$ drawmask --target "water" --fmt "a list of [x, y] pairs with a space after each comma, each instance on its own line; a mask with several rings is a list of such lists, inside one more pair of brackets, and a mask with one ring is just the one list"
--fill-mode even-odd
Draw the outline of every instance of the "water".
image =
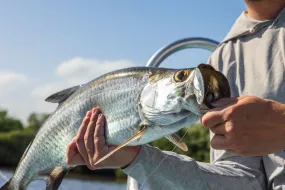
[[[65, 177], [62, 182], [60, 188], [59, 186], [59, 190], [78, 190], [82, 189], [87, 190], [95, 190], [93, 189], [100, 190], [126, 190], [126, 183], [119, 183], [112, 181], [103, 181], [95, 180], [96, 177], [94, 177], [94, 180], [86, 179], [78, 179]], [[41, 180], [36, 180], [38, 181], [33, 181], [29, 186], [27, 190], [36, 190], [45, 189], [45, 182]], [[0, 170], [0, 187], [12, 176], [12, 172], [10, 171], [4, 170]]]

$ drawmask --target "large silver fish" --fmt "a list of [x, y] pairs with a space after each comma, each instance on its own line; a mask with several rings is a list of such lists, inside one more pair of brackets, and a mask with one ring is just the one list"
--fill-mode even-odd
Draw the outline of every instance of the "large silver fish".
[[187, 150], [184, 143], [179, 142], [179, 138], [175, 132], [196, 122], [199, 121], [201, 115], [207, 112], [211, 106], [211, 102], [226, 97], [230, 97], [230, 90], [228, 82], [225, 76], [208, 65], [202, 64], [196, 68], [176, 69], [141, 67], [128, 68], [108, 73], [89, 82], [83, 85], [76, 86], [56, 93], [47, 98], [46, 101], [60, 104], [54, 112], [46, 121], [40, 129], [34, 139], [27, 148], [22, 157], [13, 176], [0, 190], [11, 190], [26, 189], [29, 184], [34, 180], [39, 179], [43, 179], [47, 182], [46, 189], [57, 189], [65, 176], [71, 167], [66, 164], [66, 150], [68, 145], [76, 134], [86, 113], [94, 107], [99, 106], [107, 121], [107, 125], [105, 131], [106, 141], [108, 144], [130, 146], [144, 144], [166, 136], [171, 141], [182, 149]]

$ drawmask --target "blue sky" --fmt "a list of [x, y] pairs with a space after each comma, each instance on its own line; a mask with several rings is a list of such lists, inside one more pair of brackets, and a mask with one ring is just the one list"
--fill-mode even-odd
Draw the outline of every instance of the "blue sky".
[[[23, 3], [19, 1], [3, 1], [0, 5], [0, 73], [0, 93], [1, 100], [0, 107], [8, 109], [11, 114], [24, 119], [31, 111], [48, 112], [55, 108], [43, 102], [45, 97], [51, 93], [74, 83], [86, 82], [109, 70], [103, 65], [115, 68], [128, 66], [145, 65], [150, 56], [161, 47], [181, 38], [190, 37], [207, 37], [219, 41], [223, 39], [236, 19], [245, 8], [244, 0], [234, 1], [222, 0], [216, 1], [210, 0], [198, 1], [190, 0], [172, 1], [152, 0], [138, 1], [125, 0], [117, 1], [66, 0], [58, 1], [53, 0], [45, 1], [30, 1]], [[210, 53], [205, 50], [190, 49], [182, 51], [172, 56], [163, 63], [163, 67], [193, 67], [202, 62], [206, 61]], [[87, 67], [93, 67], [93, 71], [85, 75]]]

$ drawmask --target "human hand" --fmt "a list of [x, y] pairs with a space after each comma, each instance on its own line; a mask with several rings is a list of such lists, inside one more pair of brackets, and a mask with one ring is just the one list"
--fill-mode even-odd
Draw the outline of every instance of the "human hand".
[[77, 134], [72, 141], [68, 146], [66, 154], [66, 161], [68, 165], [85, 165], [91, 170], [103, 168], [121, 168], [129, 165], [136, 156], [139, 150], [140, 146], [131, 146], [125, 147], [119, 150], [105, 160], [94, 166], [97, 161], [113, 150], [117, 146], [110, 146], [106, 144], [104, 135], [105, 119], [104, 115], [100, 111], [98, 107], [88, 111], [79, 129]]
[[255, 156], [265, 155], [283, 150], [285, 150], [285, 106], [275, 101], [260, 98], [252, 96], [243, 96], [236, 98], [222, 99], [214, 104], [215, 108], [206, 113], [201, 119], [203, 126], [210, 129], [215, 134], [211, 141], [211, 145], [214, 149], [221, 150], [226, 150], [240, 155]]

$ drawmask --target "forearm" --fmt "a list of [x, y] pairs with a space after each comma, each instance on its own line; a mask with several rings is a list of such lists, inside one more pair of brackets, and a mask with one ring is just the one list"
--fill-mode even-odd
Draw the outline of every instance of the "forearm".
[[131, 176], [137, 180], [141, 184], [152, 189], [196, 189], [194, 190], [201, 189], [205, 190], [208, 189], [220, 189], [218, 190], [227, 189], [265, 189], [264, 179], [264, 175], [259, 171], [234, 162], [226, 161], [224, 163], [210, 164], [197, 162], [191, 158], [173, 153], [174, 152], [164, 152], [156, 148], [145, 145], [141, 149], [139, 154], [130, 166], [123, 170], [126, 174]]

